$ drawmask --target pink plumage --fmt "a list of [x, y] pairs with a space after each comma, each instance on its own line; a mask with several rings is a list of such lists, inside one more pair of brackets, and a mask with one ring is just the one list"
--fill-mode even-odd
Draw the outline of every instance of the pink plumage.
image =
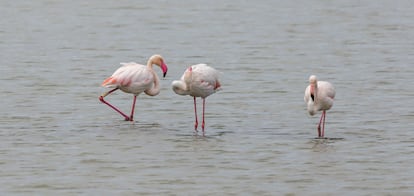
[[[318, 125], [318, 137], [324, 137], [325, 119], [326, 114], [326, 110], [328, 110], [332, 107], [335, 95], [335, 90], [332, 84], [328, 82], [324, 81], [318, 81], [316, 76], [311, 75], [309, 79], [309, 84], [305, 91], [304, 101], [307, 105], [307, 110], [312, 117], [317, 111], [323, 111]], [[322, 129], [320, 128], [322, 124]]]
[[193, 65], [187, 68], [182, 76], [180, 80], [176, 80], [172, 82], [172, 88], [175, 93], [181, 95], [189, 95], [193, 97], [194, 101], [195, 123], [195, 130], [197, 130], [198, 124], [197, 112], [196, 107], [196, 97], [201, 97], [203, 101], [203, 105], [202, 128], [203, 134], [204, 136], [205, 120], [204, 122], [205, 104], [205, 98], [214, 93], [220, 90], [221, 85], [219, 81], [219, 72], [213, 68], [204, 64], [196, 64], [198, 65]]
[[[125, 120], [129, 121], [133, 121], [134, 110], [135, 106], [136, 98], [139, 94], [143, 92], [150, 96], [154, 96], [159, 94], [160, 90], [159, 79], [157, 75], [153, 69], [153, 64], [157, 65], [161, 68], [163, 72], [164, 78], [168, 69], [163, 59], [160, 55], [154, 55], [149, 58], [146, 66], [132, 62], [128, 63], [121, 63], [122, 66], [115, 71], [112, 75], [103, 81], [102, 86], [113, 89], [101, 95], [99, 99], [103, 103], [104, 103], [125, 117]], [[104, 100], [104, 97], [119, 89], [126, 93], [130, 93], [134, 95], [133, 103], [131, 112], [130, 116], [128, 116], [115, 107]]]

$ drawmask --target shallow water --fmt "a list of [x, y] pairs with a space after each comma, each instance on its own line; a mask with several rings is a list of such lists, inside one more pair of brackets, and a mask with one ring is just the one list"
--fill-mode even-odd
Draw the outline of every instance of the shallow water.
[[[43, 0], [3, 2], [0, 11], [3, 21], [0, 31], [1, 78], [0, 153], [0, 191], [8, 195], [29, 195], [82, 194], [86, 195], [115, 194], [242, 195], [411, 195], [414, 191], [414, 174], [411, 168], [414, 163], [414, 137], [411, 133], [414, 123], [413, 96], [414, 24], [414, 5], [409, 1], [378, 1], [374, 3], [355, 1], [269, 1], [255, 2], [213, 1], [203, 2], [188, 0], [178, 2], [164, 1], [77, 1], [64, 2]], [[124, 122], [122, 117], [98, 101], [98, 96], [107, 90], [98, 85], [119, 67], [119, 62], [135, 61], [143, 64], [154, 53], [163, 54], [169, 69], [167, 77], [161, 81], [161, 93], [155, 97], [139, 95], [134, 122]], [[175, 95], [170, 88], [171, 81], [179, 78], [187, 66], [195, 63], [206, 63], [221, 71], [223, 90], [207, 98], [206, 119], [206, 138], [192, 132], [194, 120], [192, 98]], [[320, 116], [310, 117], [306, 114], [303, 94], [310, 74], [333, 83], [337, 92], [334, 106], [327, 113], [326, 140], [316, 139], [316, 126]], [[128, 113], [132, 102], [132, 95], [117, 92], [106, 99]]]

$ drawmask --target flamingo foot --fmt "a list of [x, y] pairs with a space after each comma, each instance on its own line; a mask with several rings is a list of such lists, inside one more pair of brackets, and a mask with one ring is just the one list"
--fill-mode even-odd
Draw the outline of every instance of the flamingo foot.
[[104, 98], [103, 96], [100, 96], [99, 99], [102, 103], [105, 103]]

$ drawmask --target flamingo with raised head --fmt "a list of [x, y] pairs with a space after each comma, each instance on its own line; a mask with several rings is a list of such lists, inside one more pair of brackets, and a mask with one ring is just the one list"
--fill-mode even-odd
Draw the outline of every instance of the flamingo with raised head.
[[[312, 117], [317, 111], [323, 111], [317, 128], [318, 132], [318, 137], [323, 138], [324, 136], [326, 110], [328, 110], [332, 107], [335, 95], [335, 90], [332, 84], [326, 81], [318, 81], [316, 75], [311, 75], [309, 79], [309, 84], [305, 91], [304, 101], [307, 103], [307, 110]], [[320, 128], [322, 124], [322, 129]]]
[[[150, 96], [154, 96], [159, 94], [160, 90], [160, 83], [159, 79], [157, 75], [153, 69], [153, 63], [161, 68], [163, 73], [163, 77], [165, 77], [168, 69], [166, 65], [162, 56], [156, 54], [150, 57], [148, 61], [146, 66], [134, 62], [126, 63], [121, 63], [122, 66], [115, 71], [109, 78], [105, 79], [102, 85], [104, 87], [113, 88], [113, 89], [103, 94], [98, 99], [119, 113], [124, 117], [126, 121], [133, 121], [134, 111], [137, 96], [143, 92]], [[132, 107], [130, 116], [125, 114], [117, 108], [104, 100], [104, 97], [119, 89], [126, 93], [130, 93], [134, 95]]]
[[195, 123], [194, 127], [196, 132], [198, 125], [197, 110], [196, 101], [196, 97], [201, 97], [203, 101], [202, 122], [201, 126], [202, 128], [203, 135], [205, 134], [204, 130], [205, 126], [205, 98], [214, 93], [220, 89], [221, 85], [219, 81], [219, 72], [215, 69], [205, 64], [196, 64], [198, 65], [193, 65], [187, 68], [181, 78], [181, 80], [176, 80], [172, 82], [172, 88], [175, 93], [179, 95], [188, 95], [193, 96], [194, 102]]

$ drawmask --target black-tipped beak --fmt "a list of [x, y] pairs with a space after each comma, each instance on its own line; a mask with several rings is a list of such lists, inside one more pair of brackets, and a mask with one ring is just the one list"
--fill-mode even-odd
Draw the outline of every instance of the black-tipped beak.
[[161, 68], [163, 72], [163, 76], [165, 79], [166, 73], [167, 75], [168, 68], [166, 64], [162, 62], [161, 64]]

